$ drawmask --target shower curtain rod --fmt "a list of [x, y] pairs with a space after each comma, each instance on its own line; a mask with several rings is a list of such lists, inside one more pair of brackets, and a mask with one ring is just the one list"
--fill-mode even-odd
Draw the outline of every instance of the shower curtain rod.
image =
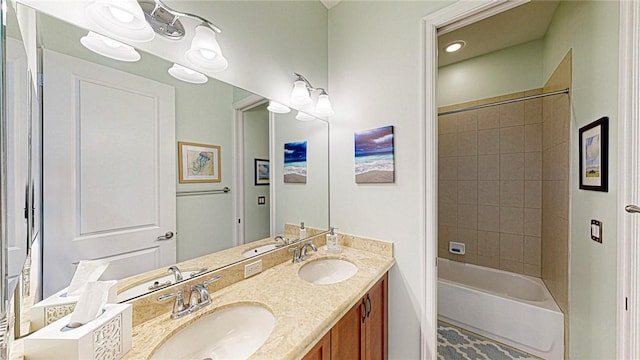
[[487, 104], [480, 105], [459, 109], [442, 112], [437, 114], [438, 116], [451, 114], [473, 110], [493, 106], [505, 104], [533, 99], [549, 96], [561, 94], [569, 94], [569, 88], [564, 89], [545, 93], [533, 95], [517, 98], [506, 100], [496, 102]]

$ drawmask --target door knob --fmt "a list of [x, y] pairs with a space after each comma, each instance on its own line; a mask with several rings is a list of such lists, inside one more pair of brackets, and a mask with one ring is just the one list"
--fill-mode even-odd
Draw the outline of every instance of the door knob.
[[625, 208], [626, 211], [630, 213], [640, 213], [640, 207], [633, 205], [627, 205]]
[[168, 240], [174, 237], [174, 233], [170, 231], [168, 233], [167, 231], [164, 235], [160, 236], [157, 237], [157, 241], [161, 241]]

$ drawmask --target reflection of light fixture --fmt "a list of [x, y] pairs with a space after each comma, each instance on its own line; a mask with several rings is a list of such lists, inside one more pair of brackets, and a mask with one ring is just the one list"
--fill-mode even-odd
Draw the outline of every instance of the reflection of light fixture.
[[321, 116], [330, 116], [334, 114], [327, 92], [321, 88], [316, 88], [312, 87], [308, 80], [298, 73], [294, 73], [292, 74], [298, 78], [294, 82], [294, 86], [291, 95], [291, 103], [295, 105], [305, 105], [312, 102], [310, 95], [311, 92], [316, 91], [321, 91], [316, 106], [316, 113]]
[[455, 52], [463, 48], [466, 44], [464, 41], [460, 40], [447, 44], [445, 47], [445, 51], [450, 53]]
[[270, 112], [285, 114], [283, 113], [288, 113], [292, 110], [290, 108], [284, 105], [279, 103], [272, 100], [271, 100], [267, 108]]
[[206, 83], [208, 80], [207, 76], [205, 75], [178, 64], [174, 64], [168, 71], [169, 74], [176, 79], [191, 83], [202, 84]]
[[178, 40], [183, 39], [187, 31], [180, 20], [182, 18], [189, 18], [200, 22], [195, 28], [195, 33], [191, 43], [190, 49], [185, 53], [186, 60], [194, 67], [199, 70], [206, 72], [216, 72], [225, 70], [228, 66], [228, 60], [224, 57], [215, 35], [221, 33], [221, 30], [215, 25], [209, 21], [197, 15], [177, 11], [170, 8], [160, 0], [138, 0], [143, 11], [147, 21], [155, 32], [171, 40]]
[[144, 42], [152, 40], [154, 36], [154, 31], [145, 19], [144, 13], [136, 0], [121, 0], [117, 1], [111, 0], [94, 0], [87, 8], [87, 14], [93, 21], [97, 25], [103, 30], [113, 36], [119, 39], [137, 42]]
[[204, 70], [212, 71], [216, 72], [225, 70], [229, 64], [222, 54], [221, 49], [216, 39], [216, 34], [212, 28], [204, 24], [196, 27], [195, 30], [196, 33], [192, 41], [190, 49], [186, 53], [186, 59], [195, 66]]
[[91, 31], [88, 34], [80, 39], [81, 44], [90, 50], [100, 55], [121, 61], [132, 62], [138, 61], [141, 57], [139, 53], [132, 47], [104, 36]]
[[296, 114], [296, 119], [300, 121], [312, 121], [316, 119], [316, 118], [308, 114], [301, 111], [298, 111], [297, 116]]

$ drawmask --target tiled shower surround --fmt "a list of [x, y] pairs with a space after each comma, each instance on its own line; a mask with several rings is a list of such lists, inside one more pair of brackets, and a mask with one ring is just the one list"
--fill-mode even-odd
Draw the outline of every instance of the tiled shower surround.
[[[439, 257], [540, 277], [541, 273], [542, 185], [542, 99], [534, 99], [441, 116], [439, 118]], [[440, 110], [448, 110], [541, 93], [541, 88], [500, 97], [446, 107]], [[452, 254], [448, 252], [449, 241], [465, 242], [466, 251], [465, 255]]]

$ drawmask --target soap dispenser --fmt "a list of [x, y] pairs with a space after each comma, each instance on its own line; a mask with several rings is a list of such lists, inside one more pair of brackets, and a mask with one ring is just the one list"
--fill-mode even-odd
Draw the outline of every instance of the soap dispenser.
[[330, 253], [337, 253], [341, 252], [341, 248], [338, 243], [338, 236], [335, 232], [336, 227], [331, 227], [330, 229], [330, 233], [326, 235], [326, 251]]
[[305, 225], [304, 227], [304, 222], [301, 222], [300, 225], [299, 235], [299, 239], [303, 239], [307, 237], [306, 230]]

